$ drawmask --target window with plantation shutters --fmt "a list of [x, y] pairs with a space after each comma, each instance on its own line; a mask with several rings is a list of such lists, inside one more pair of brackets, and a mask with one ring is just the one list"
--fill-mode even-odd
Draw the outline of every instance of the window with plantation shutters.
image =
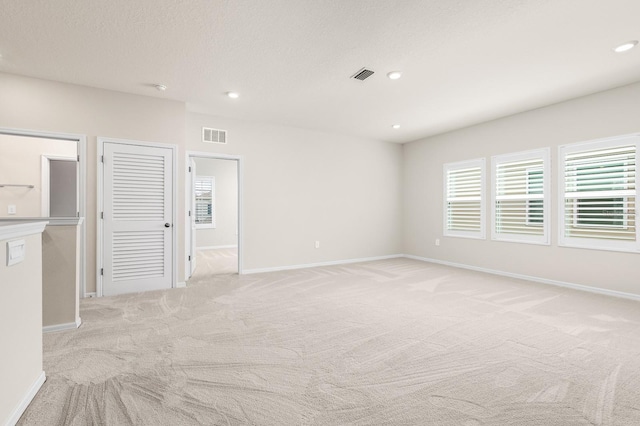
[[636, 177], [637, 152], [640, 139], [640, 135], [632, 135], [560, 147], [561, 171], [560, 189], [561, 195], [561, 218], [559, 242], [562, 245], [598, 249], [626, 251], [640, 251], [636, 227], [636, 200], [637, 196]]
[[497, 156], [492, 157], [492, 239], [496, 240], [540, 244], [549, 244], [549, 170], [549, 149], [538, 150]]
[[214, 207], [215, 183], [215, 177], [199, 176], [195, 180], [194, 190], [195, 192], [195, 222], [196, 228], [215, 228], [215, 211]]
[[484, 217], [485, 205], [485, 159], [478, 159], [469, 161], [445, 164], [444, 171], [445, 198], [444, 203], [444, 235], [471, 238], [485, 238], [485, 221]]

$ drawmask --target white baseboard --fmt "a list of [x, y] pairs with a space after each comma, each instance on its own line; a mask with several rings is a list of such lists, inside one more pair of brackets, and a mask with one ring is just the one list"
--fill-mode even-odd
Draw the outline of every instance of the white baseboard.
[[85, 294], [85, 298], [92, 298], [97, 297], [97, 293], [95, 292], [88, 292], [86, 293]]
[[66, 323], [46, 326], [43, 327], [43, 333], [47, 333], [63, 331], [73, 329], [77, 329], [81, 324], [81, 319], [77, 318], [75, 322]]
[[236, 248], [238, 247], [237, 243], [236, 245], [229, 245], [211, 246], [207, 246], [197, 247], [196, 250], [204, 250], [221, 249], [232, 248]]
[[411, 255], [404, 255], [405, 258], [444, 265], [502, 276], [546, 284], [582, 291], [616, 297], [640, 301], [640, 294], [636, 294], [623, 292], [578, 284], [532, 276], [520, 274], [485, 268], [452, 262], [435, 259], [427, 258]]
[[186, 286], [186, 282], [177, 282], [176, 284], [176, 288], [185, 288]]
[[243, 270], [242, 274], [251, 274], [289, 270], [301, 269], [325, 266], [329, 266], [365, 262], [403, 257], [405, 256], [401, 254], [390, 255], [373, 257], [330, 261], [307, 264], [290, 265], [286, 266], [263, 268], [247, 269]]
[[17, 423], [24, 412], [31, 402], [46, 380], [46, 376], [44, 371], [42, 371], [36, 380], [31, 386], [28, 391], [22, 399], [20, 403], [14, 410], [10, 416], [6, 425], [9, 426], [13, 426]]

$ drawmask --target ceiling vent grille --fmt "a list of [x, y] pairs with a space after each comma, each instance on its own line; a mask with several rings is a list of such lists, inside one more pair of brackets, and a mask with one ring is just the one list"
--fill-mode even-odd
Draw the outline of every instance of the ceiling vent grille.
[[227, 144], [227, 131], [225, 130], [216, 129], [204, 127], [202, 129], [202, 141], [208, 143], [212, 143]]
[[351, 78], [362, 81], [374, 74], [374, 71], [364, 68], [362, 68], [362, 69], [355, 73]]

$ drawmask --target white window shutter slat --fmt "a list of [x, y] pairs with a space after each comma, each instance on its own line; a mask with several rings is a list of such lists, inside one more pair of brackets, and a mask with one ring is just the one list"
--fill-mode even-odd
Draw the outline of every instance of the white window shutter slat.
[[636, 177], [637, 156], [640, 136], [632, 135], [584, 143], [562, 146], [559, 151], [561, 160], [560, 168], [561, 184], [560, 182], [561, 221], [559, 242], [562, 245], [610, 250], [631, 251], [640, 251], [636, 226], [636, 200], [637, 196]]
[[540, 244], [549, 244], [548, 207], [548, 177], [549, 149], [543, 149], [492, 157], [492, 239], [505, 241]]
[[444, 205], [444, 235], [473, 238], [485, 238], [484, 217], [485, 159], [479, 159], [465, 162], [445, 164], [444, 169], [445, 196]]

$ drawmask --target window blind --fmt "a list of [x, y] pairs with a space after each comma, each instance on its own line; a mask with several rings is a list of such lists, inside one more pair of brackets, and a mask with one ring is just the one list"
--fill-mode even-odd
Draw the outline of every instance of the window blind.
[[492, 238], [498, 240], [549, 244], [547, 211], [548, 197], [547, 181], [549, 149], [539, 150], [492, 157], [492, 190], [493, 197], [492, 220], [493, 229]]
[[206, 178], [197, 177], [195, 180], [195, 186], [194, 190], [195, 194], [195, 221], [196, 225], [214, 225], [213, 206], [213, 202], [214, 182], [213, 178], [208, 177]]
[[479, 238], [484, 238], [484, 216], [483, 212], [484, 174], [484, 160], [476, 160], [469, 162], [445, 165], [445, 183], [446, 187], [445, 196], [445, 235], [474, 237]]
[[636, 144], [578, 152], [566, 153], [564, 161], [564, 237], [598, 239], [616, 241], [636, 241], [635, 209], [636, 197]]

